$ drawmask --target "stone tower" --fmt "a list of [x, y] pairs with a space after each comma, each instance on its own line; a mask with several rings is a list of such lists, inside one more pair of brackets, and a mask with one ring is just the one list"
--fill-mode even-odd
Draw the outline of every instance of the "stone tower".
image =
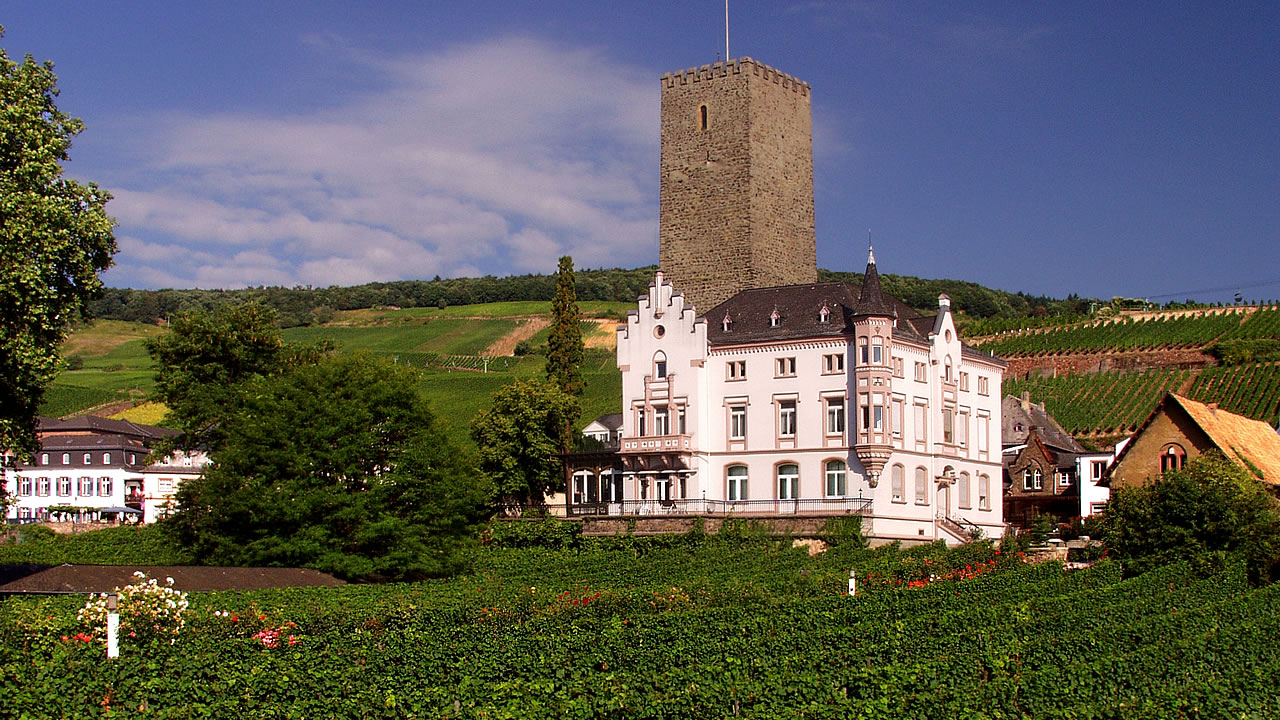
[[817, 282], [809, 84], [748, 58], [663, 75], [661, 81], [660, 267], [701, 316], [742, 289]]

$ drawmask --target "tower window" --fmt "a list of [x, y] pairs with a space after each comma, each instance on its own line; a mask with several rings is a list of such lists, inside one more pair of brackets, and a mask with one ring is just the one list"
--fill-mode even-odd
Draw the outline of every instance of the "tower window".
[[704, 131], [708, 129], [709, 121], [709, 115], [708, 106], [705, 104], [701, 104], [699, 108], [699, 116], [700, 130]]

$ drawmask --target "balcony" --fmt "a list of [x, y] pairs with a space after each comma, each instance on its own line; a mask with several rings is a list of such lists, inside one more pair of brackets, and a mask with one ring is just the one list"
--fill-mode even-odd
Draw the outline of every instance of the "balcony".
[[631, 437], [622, 439], [620, 450], [622, 454], [665, 453], [674, 453], [691, 452], [691, 437], [687, 435], [657, 435], [653, 436]]
[[797, 516], [871, 515], [871, 498], [803, 498], [787, 500], [772, 499], [735, 501], [695, 499], [652, 500], [627, 500], [615, 502], [598, 502], [569, 505], [564, 508], [565, 514], [571, 516], [646, 516], [650, 515], [752, 517]]
[[622, 439], [619, 454], [624, 470], [631, 472], [677, 472], [690, 470], [689, 460], [693, 449], [690, 435], [658, 435], [635, 437], [626, 437]]

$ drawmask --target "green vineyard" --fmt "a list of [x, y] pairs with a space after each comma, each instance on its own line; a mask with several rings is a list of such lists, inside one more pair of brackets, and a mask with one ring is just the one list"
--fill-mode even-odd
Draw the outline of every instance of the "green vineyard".
[[1247, 365], [1205, 368], [1198, 371], [1180, 370], [1158, 370], [1071, 375], [1048, 378], [1006, 379], [1003, 384], [1003, 394], [1017, 396], [1026, 391], [1035, 402], [1043, 402], [1046, 410], [1070, 433], [1080, 435], [1112, 435], [1132, 432], [1143, 421], [1166, 391], [1178, 392], [1198, 401], [1217, 404], [1223, 409], [1275, 425], [1280, 422], [1280, 365], [1272, 363], [1256, 363]]
[[972, 343], [983, 350], [1004, 357], [1029, 356], [1070, 353], [1206, 347], [1229, 332], [1243, 328], [1241, 315], [1234, 313], [1200, 314], [1139, 320], [1124, 319], [1098, 323], [973, 339]]
[[[1280, 584], [1253, 589], [1233, 562], [1217, 569], [1173, 565], [1128, 580], [1109, 562], [1069, 573], [1056, 563], [1030, 565], [981, 543], [961, 549], [863, 550], [836, 548], [816, 557], [772, 543], [735, 543], [679, 537], [664, 545], [627, 539], [568, 551], [489, 549], [470, 576], [428, 583], [190, 595], [190, 617], [176, 641], [143, 645], [124, 637], [119, 660], [106, 660], [101, 645], [80, 639], [76, 613], [85, 598], [13, 599], [0, 605], [0, 690], [9, 716], [231, 717], [584, 718], [1265, 718], [1280, 714], [1274, 679], [1280, 656]], [[845, 594], [849, 567], [861, 578], [857, 596]]]

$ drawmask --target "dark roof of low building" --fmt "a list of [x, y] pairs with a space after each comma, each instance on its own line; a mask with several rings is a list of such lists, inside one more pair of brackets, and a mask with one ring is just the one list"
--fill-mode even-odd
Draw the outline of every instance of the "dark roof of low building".
[[345, 583], [325, 573], [313, 569], [283, 568], [185, 566], [119, 566], [85, 565], [36, 566], [2, 565], [0, 569], [0, 594], [20, 594], [109, 592], [136, 581], [133, 572], [138, 571], [162, 584], [171, 576], [176, 590], [198, 592], [296, 587], [337, 586]]
[[600, 416], [594, 421], [612, 432], [621, 428], [623, 424], [623, 413], [611, 413]]
[[135, 423], [127, 420], [119, 420], [88, 415], [62, 419], [43, 417], [37, 418], [37, 432], [42, 435], [83, 435], [87, 434], [120, 435], [136, 439], [145, 443], [158, 439], [176, 436], [178, 431], [166, 428]]
[[1087, 450], [1081, 445], [1047, 412], [1042, 404], [1031, 403], [1028, 397], [1020, 398], [1006, 395], [1002, 401], [1002, 445], [1008, 447], [1025, 443], [1033, 429], [1037, 430], [1040, 437], [1046, 445], [1057, 451], [1072, 453], [1083, 453]]

